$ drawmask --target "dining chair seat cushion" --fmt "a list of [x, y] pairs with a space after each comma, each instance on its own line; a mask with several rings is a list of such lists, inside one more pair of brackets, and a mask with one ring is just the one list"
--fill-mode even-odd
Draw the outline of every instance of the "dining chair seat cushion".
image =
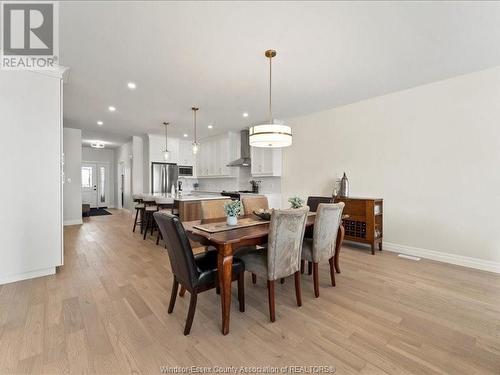
[[[196, 255], [195, 256], [195, 263], [199, 273], [198, 281], [197, 279], [196, 283], [196, 287], [201, 287], [207, 285], [213, 284], [218, 282], [218, 265], [217, 260], [218, 254], [216, 249], [212, 248], [207, 251]], [[233, 257], [232, 271], [233, 275], [237, 275], [245, 270], [244, 264], [242, 260], [236, 257]]]
[[306, 261], [313, 262], [312, 250], [313, 246], [313, 239], [311, 238], [304, 238], [302, 246], [302, 252], [301, 259]]
[[239, 257], [243, 262], [245, 266], [245, 271], [250, 272], [258, 276], [263, 277], [267, 279], [268, 275], [267, 252], [267, 248], [258, 250], [250, 251], [244, 254], [238, 254]]
[[234, 253], [234, 255], [240, 257], [242, 256], [253, 252], [262, 250], [262, 247], [252, 246], [246, 246], [248, 247], [244, 247], [237, 249]]
[[158, 210], [158, 207], [156, 206], [148, 206], [144, 209], [147, 211], [152, 211], [154, 212]]
[[136, 205], [135, 208], [136, 209], [141, 209], [145, 208], [145, 205], [142, 203], [140, 203]]

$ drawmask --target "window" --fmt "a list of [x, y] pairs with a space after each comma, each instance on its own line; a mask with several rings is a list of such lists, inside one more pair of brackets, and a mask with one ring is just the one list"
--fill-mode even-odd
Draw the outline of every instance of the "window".
[[92, 172], [93, 168], [91, 167], [82, 167], [82, 188], [89, 188], [93, 187], [92, 176]]
[[105, 192], [105, 182], [106, 168], [101, 166], [100, 168], [99, 166], [99, 185], [100, 197], [100, 201], [101, 203], [105, 203], [106, 199]]

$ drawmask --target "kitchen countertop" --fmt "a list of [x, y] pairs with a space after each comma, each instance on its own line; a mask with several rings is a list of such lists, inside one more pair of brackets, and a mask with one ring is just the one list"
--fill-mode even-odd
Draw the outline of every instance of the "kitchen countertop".
[[197, 193], [195, 194], [189, 193], [187, 194], [183, 194], [179, 197], [178, 195], [175, 199], [175, 200], [180, 202], [187, 201], [196, 201], [209, 200], [213, 200], [230, 199], [230, 197], [212, 194], [204, 193]]

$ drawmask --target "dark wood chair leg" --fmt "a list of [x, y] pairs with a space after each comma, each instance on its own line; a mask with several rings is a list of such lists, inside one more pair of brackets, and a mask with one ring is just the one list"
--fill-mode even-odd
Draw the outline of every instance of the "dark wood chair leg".
[[184, 331], [184, 335], [188, 335], [190, 332], [195, 313], [197, 300], [197, 292], [193, 291], [191, 295], [189, 309], [186, 321], [186, 323]]
[[379, 246], [379, 251], [382, 251], [383, 249], [383, 244], [381, 240], [378, 244], [379, 245], [378, 248]]
[[238, 287], [238, 294], [239, 308], [240, 312], [244, 312], [245, 310], [245, 304], [244, 285], [244, 272], [240, 272], [238, 279], [237, 285]]
[[178, 282], [174, 277], [172, 288], [170, 301], [168, 309], [168, 314], [172, 313], [175, 305], [176, 299], [177, 294], [178, 290], [179, 283]]
[[216, 289], [216, 294], [219, 295], [220, 295], [220, 286], [218, 286], [214, 289]]
[[312, 262], [308, 262], [308, 275], [311, 275], [312, 273]]
[[144, 240], [146, 239], [149, 226], [150, 216], [147, 212], [145, 215], [145, 217], [146, 225], [144, 230], [143, 239]]
[[186, 290], [186, 288], [185, 287], [181, 285], [181, 288], [179, 294], [180, 297], [184, 297]]
[[140, 233], [143, 234], [144, 227], [145, 223], [145, 211], [146, 210], [142, 209], [140, 211]]
[[156, 245], [160, 244], [159, 243], [160, 238], [161, 234], [160, 230], [158, 230], [156, 242]]
[[274, 288], [274, 280], [268, 280], [267, 282], [268, 296], [268, 300], [270, 317], [270, 321], [273, 322], [275, 321], [275, 307]]
[[133, 231], [134, 233], [136, 228], [137, 222], [139, 211], [139, 209], [136, 209], [136, 213], [134, 222]]
[[294, 275], [295, 283], [295, 289], [297, 304], [298, 306], [302, 306], [301, 293], [301, 275], [300, 271], [296, 271]]
[[334, 260], [335, 269], [337, 273], [340, 273], [339, 260], [340, 253], [342, 246], [342, 245], [344, 238], [345, 233], [345, 229], [343, 225], [340, 225], [338, 231], [336, 247], [335, 251]]
[[284, 284], [285, 282], [285, 278], [281, 278], [280, 280], [280, 284]]
[[155, 222], [154, 220], [153, 213], [150, 214], [151, 220], [151, 235], [153, 235], [155, 228]]
[[304, 272], [305, 264], [305, 260], [301, 260], [300, 267], [300, 271], [302, 275]]
[[314, 290], [314, 294], [317, 299], [319, 296], [319, 274], [318, 263], [313, 263], [313, 276]]
[[371, 254], [374, 255], [375, 253], [375, 243], [372, 243], [371, 246]]
[[335, 272], [334, 259], [333, 257], [329, 259], [330, 269], [331, 282], [332, 286], [336, 287], [335, 276]]
[[252, 272], [252, 283], [255, 284], [256, 284], [257, 280], [256, 274], [253, 274]]

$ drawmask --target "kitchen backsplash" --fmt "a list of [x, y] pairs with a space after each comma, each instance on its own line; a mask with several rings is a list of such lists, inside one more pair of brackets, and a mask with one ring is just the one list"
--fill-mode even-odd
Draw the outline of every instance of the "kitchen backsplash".
[[199, 184], [199, 190], [216, 191], [220, 191], [224, 190], [228, 191], [251, 190], [251, 186], [248, 180], [254, 180], [261, 181], [259, 192], [262, 193], [271, 193], [281, 194], [281, 177], [251, 177], [249, 168], [238, 168], [239, 170], [237, 178], [202, 178], [197, 180]]

